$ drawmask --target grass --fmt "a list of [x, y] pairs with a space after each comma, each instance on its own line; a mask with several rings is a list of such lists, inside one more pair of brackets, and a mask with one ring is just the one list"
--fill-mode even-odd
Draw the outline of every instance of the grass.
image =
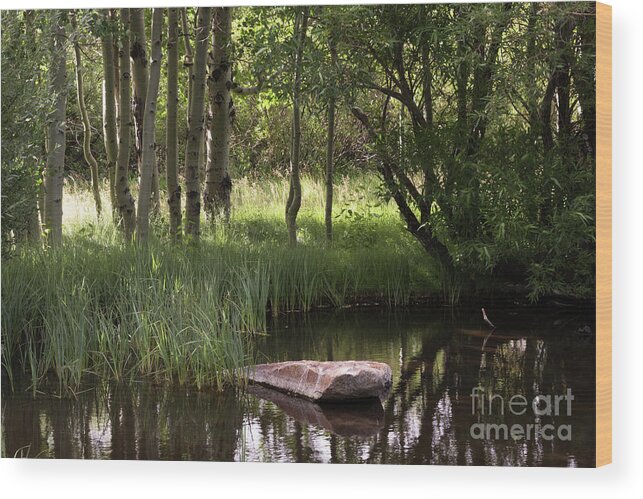
[[282, 182], [241, 180], [235, 185], [231, 226], [205, 227], [201, 244], [174, 244], [168, 241], [165, 212], [155, 221], [155, 236], [146, 248], [123, 244], [121, 235], [106, 216], [97, 221], [90, 191], [81, 186], [67, 186], [64, 208], [64, 242], [61, 248], [46, 251], [38, 247], [24, 247], [2, 264], [2, 363], [10, 383], [19, 372], [30, 377], [33, 391], [54, 380], [60, 393], [79, 390], [84, 379], [93, 374], [101, 379], [130, 380], [144, 377], [155, 381], [220, 387], [233, 381], [235, 371], [253, 360], [253, 335], [265, 333], [270, 315], [322, 306], [341, 306], [366, 301], [395, 306], [406, 306], [414, 297], [440, 293], [435, 265], [404, 230], [393, 206], [381, 203], [366, 192], [373, 192], [372, 178], [340, 181], [336, 191], [335, 241], [330, 247], [324, 243], [323, 186], [309, 177], [304, 180], [303, 207], [300, 216], [300, 244], [295, 248], [288, 247], [283, 212], [286, 193]]

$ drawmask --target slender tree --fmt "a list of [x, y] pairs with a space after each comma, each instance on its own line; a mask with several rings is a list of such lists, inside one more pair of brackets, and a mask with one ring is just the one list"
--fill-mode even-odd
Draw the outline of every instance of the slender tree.
[[301, 138], [301, 118], [300, 101], [304, 46], [307, 32], [308, 16], [308, 8], [304, 7], [296, 14], [294, 35], [296, 46], [293, 88], [292, 94], [293, 102], [293, 115], [292, 140], [290, 166], [290, 188], [286, 208], [286, 221], [289, 237], [289, 241], [292, 246], [297, 245], [297, 217], [301, 204], [300, 154]]
[[106, 153], [111, 206], [113, 212], [117, 213], [117, 206], [115, 184], [115, 176], [118, 151], [118, 142], [116, 116], [117, 98], [116, 93], [118, 72], [114, 72], [117, 66], [115, 62], [117, 58], [114, 51], [114, 39], [112, 30], [113, 22], [108, 12], [103, 10], [104, 31], [101, 35], [101, 45], [103, 68], [103, 86], [102, 90], [103, 108], [103, 135]]
[[555, 73], [556, 77], [557, 94], [558, 126], [559, 149], [562, 161], [566, 161], [569, 156], [572, 138], [572, 113], [573, 111], [571, 99], [571, 64], [572, 54], [569, 49], [572, 45], [572, 40], [575, 23], [573, 18], [570, 16], [563, 19], [556, 25], [555, 34], [557, 53], [560, 54]]
[[[149, 73], [147, 53], [147, 42], [145, 28], [145, 21], [144, 8], [132, 8], [130, 20], [131, 42], [130, 54], [132, 61], [132, 71], [133, 93], [132, 101], [136, 140], [135, 143], [139, 172], [142, 167], [143, 145], [143, 124], [149, 77]], [[158, 184], [158, 166], [154, 160], [152, 175], [152, 185], [151, 196], [153, 196], [153, 208], [155, 212], [160, 205], [160, 196]]]
[[167, 67], [167, 107], [166, 140], [167, 155], [166, 169], [169, 213], [170, 217], [170, 235], [175, 240], [181, 238], [181, 189], [178, 179], [178, 145], [177, 122], [178, 87], [178, 9], [169, 7], [168, 12]]
[[145, 26], [144, 21], [144, 9], [134, 8], [130, 12], [130, 20], [129, 29], [131, 34], [130, 39], [131, 72], [132, 84], [132, 109], [135, 131], [135, 147], [137, 159], [140, 169], [140, 164], [142, 157], [142, 147], [143, 119], [148, 79]]
[[83, 124], [83, 152], [84, 158], [90, 168], [92, 189], [97, 215], [99, 218], [101, 216], [102, 206], [101, 201], [99, 179], [99, 171], [98, 164], [91, 150], [91, 137], [92, 139], [91, 125], [85, 101], [85, 97], [83, 71], [79, 38], [80, 34], [77, 24], [76, 18], [76, 14], [73, 10], [70, 14], [71, 25], [74, 31], [73, 38], [74, 58], [75, 68], [77, 101]]
[[230, 7], [213, 8], [213, 34], [212, 52], [213, 56], [208, 80], [209, 90], [209, 105], [210, 117], [207, 136], [207, 151], [206, 174], [204, 194], [204, 209], [208, 217], [213, 221], [217, 215], [222, 215], [225, 222], [229, 222], [230, 212], [230, 199], [232, 184], [229, 172], [229, 146], [233, 108], [233, 102], [231, 97], [232, 81], [232, 66], [230, 58], [231, 31], [232, 19]]
[[50, 50], [50, 78], [49, 85], [54, 104], [48, 117], [48, 146], [45, 176], [45, 219], [48, 243], [52, 245], [59, 245], [62, 240], [62, 207], [64, 176], [66, 125], [67, 83], [66, 62], [66, 44], [65, 21], [66, 15], [64, 11], [57, 10], [52, 12], [52, 32]]
[[161, 71], [162, 43], [162, 35], [164, 8], [154, 8], [152, 22], [152, 44], [150, 70], [145, 103], [143, 121], [142, 148], [142, 156], [139, 187], [139, 194], [137, 212], [137, 237], [139, 241], [146, 242], [149, 236], [150, 204], [154, 179], [153, 179], [156, 162], [155, 125], [157, 102]]
[[[426, 128], [424, 136], [433, 136], [434, 132], [434, 110], [433, 87], [433, 74], [431, 60], [431, 52], [433, 48], [430, 39], [430, 33], [425, 31], [421, 34], [419, 42], [421, 57], [421, 63], [424, 71], [421, 79], [422, 91], [422, 112]], [[427, 146], [428, 152], [422, 160], [422, 168], [424, 180], [423, 189], [427, 189], [432, 181], [435, 164], [434, 158], [435, 153], [429, 140]], [[431, 17], [432, 13], [431, 6], [424, 5], [420, 7], [420, 15], [423, 22], [429, 27], [433, 25]], [[427, 223], [428, 220], [426, 212], [420, 215], [420, 223]]]
[[[191, 83], [193, 79], [194, 69], [194, 56], [190, 39], [190, 31], [187, 18], [187, 8], [182, 8], [180, 11], [181, 19], [182, 35], [184, 46], [184, 57], [183, 64], [188, 70], [187, 101], [187, 105], [186, 107], [189, 111], [191, 104]], [[189, 114], [188, 116], [188, 123], [189, 121]]]
[[185, 230], [187, 235], [196, 238], [200, 236], [200, 215], [201, 211], [200, 198], [200, 175], [199, 171], [200, 159], [200, 151], [203, 143], [204, 119], [204, 110], [207, 67], [206, 63], [208, 47], [211, 8], [199, 7], [197, 17], [197, 25], [195, 47], [194, 72], [191, 84], [191, 98], [189, 112], [189, 122], [186, 149], [186, 166], [185, 170], [186, 184], [186, 217]]
[[333, 211], [333, 187], [334, 165], [335, 129], [336, 96], [337, 88], [336, 76], [337, 62], [337, 51], [335, 34], [330, 32], [328, 42], [330, 55], [331, 73], [331, 84], [329, 90], [327, 117], [327, 128], [326, 161], [325, 181], [326, 185], [325, 214], [325, 223], [326, 239], [328, 243], [331, 243], [333, 238], [332, 215]]
[[[136, 219], [135, 204], [129, 188], [129, 163], [131, 147], [132, 123], [131, 108], [128, 104], [119, 106], [118, 145], [117, 165], [115, 175], [115, 189], [119, 214], [126, 240], [130, 241], [134, 234], [136, 226]], [[121, 9], [121, 21], [119, 58], [120, 80], [119, 87], [121, 103], [129, 103], [131, 98], [130, 47], [130, 38], [128, 29], [130, 18], [130, 9]]]
[[243, 96], [255, 95], [262, 90], [263, 81], [259, 77], [256, 85], [245, 87], [234, 82], [232, 52], [232, 28], [233, 8], [225, 7], [213, 9], [212, 57], [210, 63], [208, 117], [206, 139], [207, 153], [204, 198], [204, 210], [211, 221], [220, 215], [226, 224], [230, 221], [232, 181], [229, 170], [230, 142], [233, 122], [236, 111], [232, 94]]
[[572, 79], [577, 89], [582, 114], [583, 126], [589, 150], [593, 153], [596, 149], [596, 116], [594, 64], [594, 55], [596, 51], [596, 3], [587, 3], [587, 12], [579, 15], [577, 21], [577, 29], [581, 48], [578, 60], [572, 67]]
[[[33, 242], [39, 242], [41, 237], [42, 227], [41, 217], [44, 213], [40, 204], [41, 198], [41, 193], [45, 191], [42, 187], [42, 182], [38, 183], [42, 178], [42, 158], [37, 159], [37, 155], [27, 162], [32, 165], [28, 170], [31, 171], [30, 180], [31, 190], [33, 195], [27, 200], [28, 220], [26, 237]], [[25, 29], [26, 33], [34, 33], [34, 11], [25, 11], [23, 16]], [[36, 55], [38, 51], [38, 45], [34, 43], [27, 49], [33, 64], [37, 61]], [[34, 80], [35, 83], [41, 78], [38, 71], [38, 75]], [[32, 86], [34, 93], [37, 89]], [[34, 69], [36, 67], [30, 66]]]
[[[112, 34], [113, 46], [113, 63], [114, 85], [115, 109], [116, 122], [118, 127], [119, 120], [118, 120], [120, 105], [120, 75], [121, 73], [120, 68], [119, 45], [119, 37]], [[117, 26], [118, 24], [118, 9], [110, 9], [109, 14], [109, 20], [112, 27]], [[114, 197], [115, 195], [115, 180], [114, 182]]]
[[[183, 62], [184, 67], [187, 68], [188, 74], [188, 82], [186, 86], [187, 102], [186, 108], [188, 111], [186, 114], [187, 127], [189, 128], [189, 111], [191, 107], [192, 95], [192, 83], [194, 79], [194, 54], [190, 37], [192, 31], [189, 26], [187, 15], [187, 8], [183, 8], [181, 11], [181, 23], [182, 25], [184, 50], [185, 52]], [[208, 127], [204, 126], [203, 132], [204, 136], [199, 149], [199, 158], [203, 158], [204, 149], [207, 138], [206, 135]], [[199, 181], [202, 182], [203, 178], [204, 170], [200, 168], [199, 171]], [[195, 11], [198, 16], [198, 9]]]
[[[47, 229], [46, 217], [46, 168], [41, 164], [38, 170], [38, 178], [40, 182], [37, 189], [37, 202], [41, 234]], [[45, 161], [42, 163], [46, 163], [46, 159], [48, 156], [48, 128], [45, 132], [45, 139], [43, 148]]]

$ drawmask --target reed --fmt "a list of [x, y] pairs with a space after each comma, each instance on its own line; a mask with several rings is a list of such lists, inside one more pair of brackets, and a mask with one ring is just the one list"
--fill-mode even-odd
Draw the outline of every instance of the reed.
[[[376, 215], [354, 223], [338, 218], [335, 244], [328, 248], [324, 242], [323, 202], [301, 219], [303, 242], [296, 248], [287, 247], [281, 193], [272, 185], [241, 184], [239, 198], [243, 199], [229, 227], [207, 228], [200, 244], [171, 244], [163, 237], [162, 217], [157, 223], [158, 235], [145, 247], [124, 244], [109, 220], [90, 220], [81, 208], [89, 195], [84, 190], [72, 191], [68, 204], [75, 199], [76, 217], [65, 224], [64, 244], [59, 249], [24, 247], [2, 265], [2, 364], [10, 383], [20, 370], [31, 378], [33, 391], [54, 380], [60, 393], [77, 391], [88, 376], [121, 381], [142, 378], [163, 382], [219, 387], [234, 381], [235, 373], [254, 359], [253, 335], [266, 332], [270, 315], [369, 301], [394, 306], [406, 306], [413, 296], [440, 293], [434, 269], [424, 253], [413, 245], [388, 207], [380, 207]], [[304, 189], [314, 199], [315, 182], [306, 179]], [[346, 186], [344, 196], [352, 191]]]

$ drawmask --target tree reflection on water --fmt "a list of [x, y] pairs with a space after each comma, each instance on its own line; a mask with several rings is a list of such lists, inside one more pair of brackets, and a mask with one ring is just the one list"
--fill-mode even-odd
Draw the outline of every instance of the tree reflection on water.
[[[591, 315], [591, 310], [565, 314], [562, 321], [558, 312], [523, 312], [515, 316], [496, 311], [494, 319], [506, 325], [490, 333], [474, 312], [453, 316], [430, 310], [399, 315], [375, 310], [290, 317], [287, 323], [275, 324], [271, 335], [259, 339], [258, 351], [270, 360], [313, 358], [323, 360], [369, 359], [386, 362], [393, 367], [394, 385], [382, 407], [325, 407], [271, 392], [226, 390], [220, 393], [142, 383], [95, 386], [73, 399], [32, 398], [27, 392], [3, 393], [3, 456], [102, 459], [136, 459], [301, 462], [543, 466], [592, 466], [594, 462], [594, 341], [574, 336], [575, 328]], [[569, 387], [575, 395], [572, 415], [542, 416], [540, 423], [569, 424], [574, 428], [571, 441], [545, 440], [540, 436], [526, 440], [476, 439], [469, 433], [473, 422], [526, 425], [535, 421], [531, 410], [521, 417], [495, 409], [491, 415], [472, 411], [471, 391], [475, 386], [488, 395], [501, 395], [505, 401], [518, 394], [531, 401], [538, 394], [564, 394]]]

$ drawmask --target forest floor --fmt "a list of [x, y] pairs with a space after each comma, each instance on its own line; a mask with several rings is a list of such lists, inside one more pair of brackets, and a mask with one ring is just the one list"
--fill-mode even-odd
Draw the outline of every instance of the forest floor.
[[[174, 245], [169, 238], [167, 206], [162, 202], [161, 211], [153, 223], [155, 237], [150, 246], [150, 253], [161, 255], [167, 252], [175, 254], [187, 251], [208, 255], [240, 253], [258, 261], [279, 257], [285, 262], [292, 257], [304, 258], [321, 273], [339, 271], [346, 274], [345, 279], [353, 281], [342, 298], [345, 303], [357, 303], [366, 298], [377, 301], [383, 300], [392, 304], [406, 304], [408, 299], [443, 299], [440, 271], [435, 262], [406, 230], [394, 203], [377, 197], [378, 181], [373, 175], [339, 179], [334, 189], [333, 242], [329, 245], [326, 240], [324, 219], [325, 189], [323, 181], [307, 176], [302, 179], [302, 206], [298, 218], [298, 248], [289, 248], [284, 214], [287, 194], [286, 181], [282, 179], [264, 180], [239, 179], [235, 183], [232, 195], [232, 217], [229, 225], [211, 224], [202, 217], [200, 250], [185, 243]], [[122, 236], [107, 215], [97, 220], [93, 197], [87, 183], [79, 182], [68, 186], [63, 208], [63, 224], [66, 240], [73, 245], [101, 245], [107, 252], [123, 250]], [[103, 207], [110, 206], [106, 183], [102, 192]], [[404, 298], [390, 296], [395, 287]], [[333, 305], [322, 298], [316, 305]], [[318, 274], [317, 279], [321, 281], [325, 277]]]

